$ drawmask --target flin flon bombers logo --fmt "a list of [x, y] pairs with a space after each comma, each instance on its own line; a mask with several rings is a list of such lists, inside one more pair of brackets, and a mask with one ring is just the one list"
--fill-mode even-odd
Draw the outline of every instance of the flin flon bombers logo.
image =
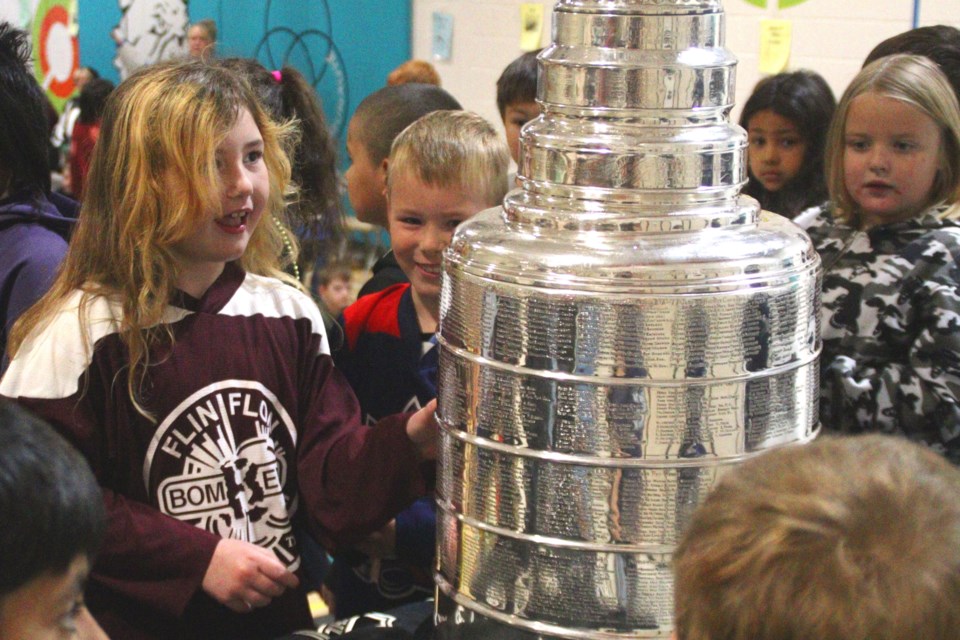
[[155, 433], [144, 462], [144, 480], [151, 499], [163, 513], [225, 538], [244, 540], [272, 550], [293, 571], [300, 565], [290, 521], [296, 510], [295, 486], [287, 481], [287, 459], [294, 457], [296, 434], [292, 420], [274, 394], [257, 381], [228, 380], [215, 383], [194, 393], [171, 412]]

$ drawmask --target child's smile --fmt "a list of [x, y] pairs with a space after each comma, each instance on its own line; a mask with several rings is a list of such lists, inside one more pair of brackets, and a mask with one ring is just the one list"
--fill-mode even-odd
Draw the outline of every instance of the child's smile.
[[215, 221], [222, 229], [228, 233], [240, 234], [246, 230], [246, 222], [250, 213], [250, 209], [244, 209], [227, 214]]

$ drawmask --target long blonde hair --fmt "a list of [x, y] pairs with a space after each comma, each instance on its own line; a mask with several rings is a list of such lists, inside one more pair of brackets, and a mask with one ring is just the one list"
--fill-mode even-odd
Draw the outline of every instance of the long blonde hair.
[[51, 289], [17, 321], [10, 334], [9, 352], [12, 359], [28, 335], [44, 326], [73, 291], [83, 290], [80, 316], [83, 323], [84, 307], [96, 296], [107, 297], [121, 306], [119, 335], [129, 351], [128, 392], [135, 407], [145, 416], [150, 414], [138, 401], [138, 391], [150, 363], [151, 348], [173, 339], [170, 329], [161, 323], [180, 270], [171, 248], [192, 233], [207, 215], [220, 208], [219, 176], [216, 165], [216, 149], [235, 123], [242, 108], [250, 112], [264, 140], [264, 159], [269, 175], [269, 191], [264, 218], [256, 228], [239, 263], [247, 272], [289, 279], [281, 270], [280, 257], [296, 260], [296, 246], [284, 255], [285, 200], [290, 194], [290, 163], [282, 148], [293, 131], [289, 124], [278, 125], [270, 120], [247, 85], [231, 72], [211, 62], [192, 61], [157, 65], [141, 70], [122, 83], [108, 100], [78, 222], [65, 259]]
[[[866, 93], [873, 93], [900, 101], [913, 106], [931, 118], [941, 131], [941, 142], [939, 156], [939, 171], [924, 209], [937, 204], [952, 205], [958, 201], [960, 186], [960, 107], [955, 94], [945, 75], [934, 63], [922, 56], [899, 54], [880, 58], [862, 69], [845, 91], [834, 115], [827, 139], [826, 172], [834, 218], [852, 226], [859, 225], [859, 214], [855, 200], [846, 188], [844, 178], [845, 130], [851, 103], [856, 97]], [[946, 217], [960, 216], [960, 207], [952, 207], [946, 211]]]

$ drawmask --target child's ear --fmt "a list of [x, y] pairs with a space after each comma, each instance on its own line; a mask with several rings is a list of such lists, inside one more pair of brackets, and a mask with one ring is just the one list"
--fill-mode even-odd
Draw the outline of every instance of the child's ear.
[[379, 175], [382, 181], [382, 185], [383, 189], [382, 193], [386, 196], [387, 192], [387, 179], [389, 162], [389, 158], [384, 158], [381, 163], [379, 170]]

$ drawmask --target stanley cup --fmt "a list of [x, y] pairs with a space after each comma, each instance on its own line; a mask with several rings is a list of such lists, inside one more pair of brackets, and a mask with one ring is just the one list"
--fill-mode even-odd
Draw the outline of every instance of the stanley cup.
[[461, 226], [445, 255], [441, 313], [438, 417], [441, 424], [438, 482], [437, 638], [667, 638], [673, 629], [671, 554], [691, 514], [726, 470], [768, 449], [807, 442], [817, 434], [820, 262], [806, 235], [786, 218], [760, 211], [756, 201], [739, 193], [746, 179], [746, 132], [730, 123], [736, 59], [723, 46], [723, 13], [719, 0], [559, 0], [554, 10], [553, 45], [540, 53], [538, 99], [545, 113], [524, 128], [521, 139], [520, 188]]

